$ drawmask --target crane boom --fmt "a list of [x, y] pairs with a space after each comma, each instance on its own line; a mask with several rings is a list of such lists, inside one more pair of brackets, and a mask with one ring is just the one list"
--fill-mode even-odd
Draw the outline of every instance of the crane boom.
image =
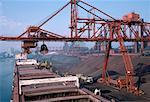
[[[136, 92], [136, 88], [134, 85], [134, 78], [133, 80], [134, 70], [133, 65], [130, 57], [128, 54], [124, 44], [125, 41], [132, 42], [142, 42], [149, 42], [150, 40], [150, 23], [144, 21], [140, 19], [139, 15], [135, 13], [132, 13], [128, 15], [125, 15], [122, 20], [118, 19], [116, 19], [113, 17], [93, 6], [81, 0], [70, 0], [70, 1], [52, 15], [38, 26], [30, 26], [27, 30], [17, 37], [8, 37], [0, 36], [0, 40], [3, 41], [23, 41], [26, 46], [24, 46], [24, 48], [27, 52], [30, 48], [33, 48], [37, 46], [36, 43], [39, 41], [67, 41], [65, 42], [72, 41], [70, 42], [77, 41], [90, 41], [103, 42], [107, 42], [107, 45], [106, 56], [104, 60], [103, 71], [102, 76], [103, 82], [107, 82], [108, 81], [106, 77], [108, 61], [110, 53], [111, 45], [112, 42], [119, 42], [120, 47], [120, 51], [125, 65], [126, 75], [126, 84], [125, 84], [128, 91], [131, 92], [135, 93]], [[58, 14], [70, 4], [71, 6], [71, 11], [71, 19], [70, 34], [66, 37], [61, 34], [57, 34], [43, 29], [41, 27]], [[79, 12], [79, 8], [80, 9], [93, 16], [89, 18], [78, 16]], [[102, 17], [98, 15], [99, 13], [103, 15]], [[107, 17], [104, 20], [103, 16]], [[97, 13], [93, 12], [95, 11], [99, 12]], [[84, 4], [84, 6], [81, 5]]]

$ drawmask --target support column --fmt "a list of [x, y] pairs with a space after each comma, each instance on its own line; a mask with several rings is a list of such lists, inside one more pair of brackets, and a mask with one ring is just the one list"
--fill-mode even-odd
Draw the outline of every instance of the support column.
[[106, 80], [106, 71], [108, 63], [110, 53], [111, 45], [111, 41], [109, 41], [107, 45], [107, 50], [105, 56], [104, 63], [103, 67], [102, 78], [105, 83]]
[[134, 45], [134, 53], [138, 53], [139, 52], [138, 47], [138, 42], [135, 42]]
[[71, 28], [70, 26], [71, 30], [71, 38], [76, 37], [78, 37], [77, 27], [77, 23], [78, 15], [77, 5], [76, 5], [78, 1], [76, 0], [71, 0]]
[[[144, 42], [142, 40], [141, 45], [140, 53], [142, 54], [144, 49]], [[142, 28], [140, 30], [142, 39], [143, 37], [143, 25], [142, 23], [140, 28]], [[144, 19], [142, 19], [142, 22], [144, 22]]]

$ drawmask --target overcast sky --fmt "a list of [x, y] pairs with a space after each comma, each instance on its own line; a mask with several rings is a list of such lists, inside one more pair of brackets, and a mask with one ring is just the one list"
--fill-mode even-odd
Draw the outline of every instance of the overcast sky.
[[[40, 24], [40, 22], [44, 21], [44, 17], [45, 18], [61, 7], [69, 1], [67, 0], [0, 0], [0, 35], [7, 36], [16, 36], [22, 33], [28, 26]], [[118, 19], [121, 19], [123, 15], [124, 15], [130, 12], [135, 12], [139, 14], [140, 14], [141, 18], [144, 18], [144, 20], [150, 22], [150, 0], [84, 0], [98, 8], [103, 11]], [[69, 34], [69, 30], [68, 28], [70, 24], [69, 23], [70, 16], [69, 15], [70, 11], [69, 7], [68, 7], [54, 19], [45, 26], [45, 29], [67, 36]], [[7, 49], [11, 47], [16, 47], [18, 50], [20, 47], [20, 43], [18, 42], [0, 42], [0, 52]], [[51, 44], [51, 46], [56, 46], [55, 44]], [[63, 44], [56, 44], [60, 46]]]

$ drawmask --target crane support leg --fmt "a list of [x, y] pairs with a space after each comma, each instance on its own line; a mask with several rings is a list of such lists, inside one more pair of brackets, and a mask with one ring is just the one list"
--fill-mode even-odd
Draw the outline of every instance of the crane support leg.
[[105, 83], [106, 81], [106, 71], [108, 63], [110, 53], [111, 45], [111, 41], [109, 41], [107, 45], [105, 57], [103, 66], [102, 79]]
[[[133, 78], [133, 73], [134, 75], [133, 69], [133, 65], [131, 59], [131, 58], [128, 54], [126, 49], [124, 45], [124, 41], [122, 35], [121, 36], [121, 31], [120, 30], [116, 30], [118, 31], [116, 32], [120, 46], [120, 48], [123, 59], [125, 65], [126, 73], [126, 80], [125, 78], [126, 82], [127, 91], [132, 92], [134, 89], [135, 88]], [[119, 24], [117, 24], [118, 29], [121, 28], [121, 25]]]

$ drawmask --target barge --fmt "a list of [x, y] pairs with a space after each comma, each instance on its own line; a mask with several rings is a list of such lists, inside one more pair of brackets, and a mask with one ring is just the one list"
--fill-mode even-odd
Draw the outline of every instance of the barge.
[[51, 69], [43, 68], [42, 69], [38, 67], [40, 65], [39, 64], [36, 60], [32, 59], [28, 59], [24, 58], [26, 59], [17, 59], [16, 62], [14, 73], [13, 88], [12, 97], [11, 101], [14, 102], [111, 102], [99, 95], [96, 95], [90, 91], [84, 88], [80, 88], [80, 85], [79, 80], [77, 76], [72, 76], [62, 77], [59, 75], [53, 72]]

